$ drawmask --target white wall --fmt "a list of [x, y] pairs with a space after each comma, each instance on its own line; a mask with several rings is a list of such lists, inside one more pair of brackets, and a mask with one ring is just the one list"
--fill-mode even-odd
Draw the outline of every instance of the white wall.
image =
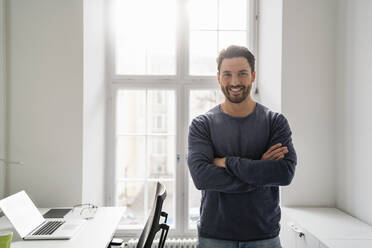
[[25, 1], [17, 0], [8, 0], [8, 31], [9, 45], [8, 49], [9, 99], [9, 157], [15, 160], [22, 160], [26, 165], [9, 168], [7, 176], [7, 195], [25, 189], [39, 206], [68, 206], [83, 202], [88, 202], [100, 205], [104, 205], [105, 128], [106, 106], [105, 72], [104, 11], [104, 0], [59, 1], [55, 0], [44, 1], [40, 0]]
[[372, 225], [372, 154], [371, 150], [372, 132], [372, 100], [371, 96], [372, 90], [372, 76], [371, 72], [372, 66], [372, 1], [366, 0], [339, 0], [338, 37], [338, 50], [337, 84], [338, 96], [337, 100], [338, 112], [337, 119], [339, 127], [337, 145], [338, 151], [337, 162], [338, 166], [337, 205], [339, 208]]
[[9, 167], [7, 177], [7, 189], [9, 194], [25, 189], [39, 206], [67, 206], [81, 202], [82, 196], [82, 174], [83, 82], [83, 2], [74, 0], [34, 0], [30, 1], [14, 0], [7, 0], [8, 69], [9, 105], [9, 157], [15, 160], [21, 160], [26, 164], [22, 167], [17, 166]]
[[259, 99], [264, 105], [277, 112], [281, 112], [281, 78], [282, 38], [282, 10], [283, 0], [259, 0], [259, 18], [258, 41], [259, 39], [257, 62], [257, 71], [259, 94]]
[[[6, 120], [6, 102], [5, 93], [6, 89], [5, 84], [5, 0], [0, 0], [0, 158], [6, 158]], [[0, 199], [4, 198], [5, 188], [5, 175], [6, 171], [5, 164], [0, 161]]]
[[[290, 186], [282, 188], [281, 201], [284, 206], [302, 205], [311, 206], [335, 206], [372, 225], [372, 154], [371, 150], [372, 130], [371, 99], [372, 85], [372, 46], [372, 2], [368, 0], [311, 0], [283, 0], [283, 9], [282, 58], [281, 65], [268, 59], [271, 54], [265, 50], [269, 50], [278, 45], [260, 41], [260, 54], [259, 69], [261, 86], [261, 98], [263, 103], [274, 108], [279, 105], [270, 101], [270, 94], [274, 96], [277, 89], [271, 81], [275, 81], [276, 76], [271, 79], [266, 75], [261, 75], [270, 71], [267, 67], [272, 64], [281, 67], [281, 110], [288, 118], [292, 127], [294, 143], [298, 154], [298, 165], [294, 180]], [[260, 36], [261, 40], [273, 34], [266, 34], [271, 29], [275, 33], [275, 20], [280, 13], [271, 13], [279, 9], [269, 0], [261, 0], [261, 17]], [[277, 95], [274, 99], [280, 99]]]
[[105, 43], [104, 22], [105, 0], [84, 0], [84, 108], [83, 131], [83, 187], [82, 202], [91, 202], [100, 205], [104, 205], [105, 186], [104, 182], [105, 176], [105, 132], [106, 110], [105, 63]]
[[281, 100], [282, 112], [289, 120], [293, 134], [293, 140], [298, 156], [298, 161], [295, 178], [290, 186], [282, 188], [282, 205], [334, 206], [336, 202], [335, 192], [336, 178], [336, 173], [335, 159], [336, 155], [335, 144], [335, 69], [335, 56], [337, 4], [337, 0], [283, 0], [282, 64], [282, 91]]

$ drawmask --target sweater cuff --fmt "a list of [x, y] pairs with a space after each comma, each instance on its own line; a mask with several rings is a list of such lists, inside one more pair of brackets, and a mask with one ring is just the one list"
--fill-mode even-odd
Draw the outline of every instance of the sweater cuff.
[[235, 158], [236, 157], [226, 157], [226, 163], [225, 161], [226, 170], [230, 175], [235, 176], [233, 172], [233, 168], [232, 167], [234, 166], [234, 162], [233, 162]]

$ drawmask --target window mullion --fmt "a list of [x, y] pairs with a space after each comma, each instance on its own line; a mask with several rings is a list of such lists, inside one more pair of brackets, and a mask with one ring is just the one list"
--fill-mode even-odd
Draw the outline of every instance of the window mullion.
[[[251, 37], [250, 42], [251, 40], [251, 46], [253, 50], [253, 55], [254, 53], [257, 59], [259, 55], [258, 52], [258, 42], [259, 22], [259, 2], [260, 1], [256, 0], [251, 3], [250, 15], [251, 13], [251, 19], [249, 20], [249, 24], [251, 28], [250, 33]], [[255, 84], [254, 89], [254, 94], [257, 95], [259, 94], [259, 74], [256, 74]], [[256, 63], [256, 67], [255, 69], [257, 72], [258, 68], [258, 63]]]
[[177, 131], [176, 150], [175, 187], [176, 191], [175, 198], [175, 205], [176, 219], [175, 232], [180, 235], [185, 233], [185, 224], [187, 221], [186, 215], [187, 211], [187, 204], [185, 203], [187, 199], [187, 190], [185, 184], [185, 178], [183, 172], [185, 158], [184, 149], [185, 143], [186, 141], [182, 135], [184, 128], [184, 104], [185, 100], [183, 96], [184, 90], [184, 80], [188, 73], [188, 56], [189, 52], [188, 25], [187, 4], [187, 0], [177, 0], [178, 19], [177, 35], [178, 33], [177, 42], [177, 49], [178, 47], [177, 59], [178, 79], [177, 83], [179, 86], [176, 92], [176, 115], [177, 119], [176, 124]]
[[184, 163], [185, 159], [184, 148], [186, 140], [184, 138], [182, 134], [182, 130], [184, 130], [184, 107], [185, 109], [184, 103], [185, 101], [183, 97], [184, 88], [182, 84], [177, 91], [177, 106], [176, 110], [177, 122], [177, 150], [176, 148], [177, 153], [176, 162], [176, 190], [177, 194], [176, 199], [176, 216], [177, 220], [176, 227], [176, 231], [179, 233], [184, 233], [185, 229], [184, 223], [188, 220], [185, 217], [185, 213], [187, 210], [187, 195], [185, 185], [185, 178], [183, 174]]
[[[149, 167], [148, 162], [149, 157], [148, 154], [148, 106], [149, 92], [147, 88], [146, 87], [146, 92], [145, 97], [146, 95], [145, 104], [145, 149], [144, 147], [145, 155], [145, 171], [144, 194], [144, 218], [147, 216], [148, 202], [148, 165]], [[145, 219], [144, 220], [144, 223], [146, 223], [146, 219]]]
[[184, 207], [183, 216], [184, 221], [183, 222], [183, 233], [189, 233], [189, 191], [188, 193], [189, 185], [189, 179], [187, 161], [187, 146], [188, 148], [187, 141], [188, 128], [189, 104], [189, 89], [183, 86], [183, 91], [181, 96], [183, 105], [182, 107], [184, 111], [182, 115], [182, 126], [183, 128], [179, 135], [184, 141], [182, 145], [182, 158], [180, 162], [183, 170], [180, 172], [183, 178], [183, 203]]
[[178, 12], [178, 20], [177, 25], [178, 23], [177, 32], [178, 36], [176, 40], [177, 40], [177, 45], [178, 51], [177, 58], [178, 78], [179, 82], [184, 80], [188, 73], [188, 71], [189, 43], [188, 24], [188, 16], [186, 11], [187, 9], [187, 0], [177, 0]]
[[220, 0], [217, 0], [217, 16], [216, 14], [217, 18], [217, 35], [216, 33], [217, 37], [217, 52], [216, 50], [217, 54], [219, 49], [220, 49], [219, 44], [220, 46], [219, 41], [219, 34], [220, 36], [219, 28], [220, 12]]

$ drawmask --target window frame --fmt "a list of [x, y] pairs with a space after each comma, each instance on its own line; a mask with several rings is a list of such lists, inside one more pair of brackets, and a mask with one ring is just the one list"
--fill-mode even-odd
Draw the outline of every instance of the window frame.
[[[115, 134], [116, 126], [116, 99], [118, 91], [124, 89], [167, 89], [175, 91], [176, 105], [176, 112], [175, 116], [176, 120], [176, 165], [174, 179], [175, 195], [174, 199], [175, 223], [174, 229], [170, 232], [170, 236], [185, 237], [195, 236], [198, 230], [189, 228], [189, 204], [188, 193], [189, 173], [186, 160], [187, 148], [187, 141], [189, 121], [189, 99], [191, 90], [206, 89], [214, 90], [219, 88], [217, 80], [217, 71], [215, 76], [206, 76], [188, 75], [189, 71], [189, 30], [187, 17], [184, 10], [186, 7], [187, 0], [175, 0], [177, 8], [176, 57], [176, 75], [115, 75], [115, 42], [114, 29], [110, 15], [112, 11], [115, 0], [110, 0], [107, 2], [106, 15], [106, 52], [106, 79], [108, 90], [107, 99], [107, 116], [106, 125], [107, 133], [106, 158], [107, 164], [106, 169], [106, 198], [105, 200], [107, 205], [115, 205], [116, 187], [115, 164], [116, 152]], [[247, 31], [247, 46], [251, 47], [253, 53], [257, 55], [258, 21], [258, 0], [247, 0], [247, 8], [252, 11], [248, 23], [249, 30], [252, 30], [252, 35]], [[130, 237], [137, 237], [143, 229], [123, 229], [119, 227], [115, 235]]]

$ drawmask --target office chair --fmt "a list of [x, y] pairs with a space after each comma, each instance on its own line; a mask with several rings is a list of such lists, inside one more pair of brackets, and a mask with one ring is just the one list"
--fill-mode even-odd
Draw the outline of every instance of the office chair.
[[[164, 200], [166, 197], [166, 190], [165, 186], [161, 183], [157, 182], [155, 197], [153, 205], [147, 221], [141, 234], [139, 240], [137, 244], [137, 248], [151, 248], [155, 236], [158, 231], [162, 230], [160, 238], [158, 247], [163, 248], [165, 243], [166, 238], [168, 233], [169, 227], [166, 223], [168, 215], [167, 213], [162, 211], [162, 207]], [[161, 216], [165, 218], [164, 223], [159, 223]]]

